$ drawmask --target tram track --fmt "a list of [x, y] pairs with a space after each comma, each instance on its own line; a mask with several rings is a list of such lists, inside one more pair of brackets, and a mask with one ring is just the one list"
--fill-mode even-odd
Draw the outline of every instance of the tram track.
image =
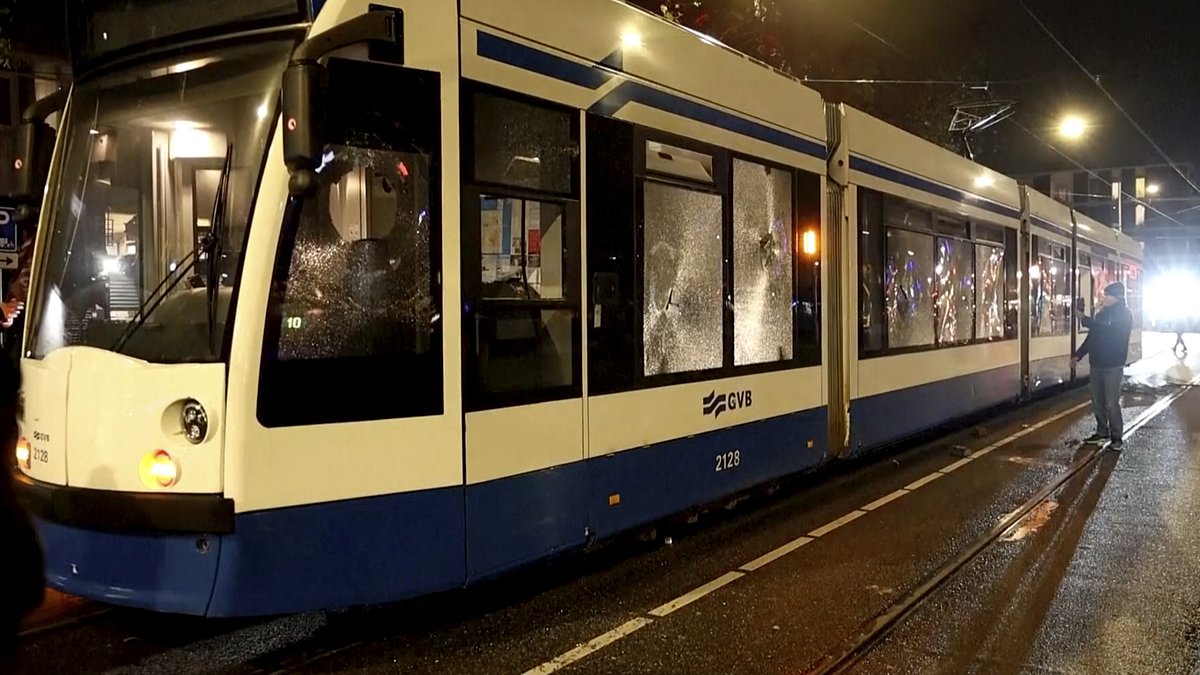
[[[929, 600], [935, 596], [983, 554], [993, 549], [998, 542], [1037, 509], [1050, 501], [1052, 496], [1094, 464], [1111, 448], [1106, 442], [1080, 457], [1023, 503], [954, 557], [928, 574], [922, 581], [883, 610], [862, 624], [860, 630], [802, 671], [806, 675], [837, 675], [848, 673]], [[1189, 391], [1200, 384], [1198, 377], [1155, 402], [1130, 423], [1122, 437], [1126, 439], [1166, 410]]]

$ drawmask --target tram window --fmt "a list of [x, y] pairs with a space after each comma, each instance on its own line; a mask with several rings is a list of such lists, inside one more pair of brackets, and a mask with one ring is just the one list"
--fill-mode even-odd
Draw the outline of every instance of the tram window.
[[885, 347], [886, 324], [884, 318], [884, 283], [883, 270], [884, 254], [883, 199], [880, 193], [860, 187], [858, 208], [860, 228], [859, 241], [859, 282], [860, 352], [866, 354], [882, 352]]
[[[274, 426], [435, 414], [442, 410], [442, 376], [438, 226], [438, 76], [389, 66], [331, 60], [330, 133], [313, 196], [289, 200], [268, 309], [258, 414], [264, 425]], [[383, 397], [372, 382], [410, 382], [413, 386], [390, 387]], [[409, 93], [402, 102], [388, 94], [394, 86]]]
[[[1134, 328], [1140, 328], [1142, 320], [1142, 310], [1141, 268], [1134, 265], [1122, 265], [1122, 281], [1126, 289], [1126, 302], [1133, 318], [1133, 324]], [[1191, 301], [1190, 297], [1185, 301]]]
[[483, 396], [525, 393], [571, 388], [573, 394], [573, 373], [576, 331], [573, 308], [543, 308], [527, 305], [488, 304], [475, 311], [477, 335], [475, 353], [478, 363], [478, 389]]
[[644, 184], [644, 270], [643, 319], [644, 375], [650, 376], [721, 368], [724, 362], [723, 245], [723, 200], [721, 195], [646, 180]]
[[561, 204], [486, 195], [480, 197], [480, 219], [482, 298], [518, 298], [530, 300], [551, 299], [564, 299], [564, 269], [566, 246], [564, 235], [564, 208]]
[[573, 192], [578, 152], [572, 115], [511, 97], [495, 95], [482, 91], [473, 91], [471, 101], [474, 181], [564, 194]]
[[578, 123], [576, 112], [470, 83], [466, 89], [473, 136], [464, 146], [464, 191], [462, 220], [464, 383], [467, 410], [482, 410], [581, 396], [581, 372], [579, 292], [580, 256], [580, 218], [576, 184]]
[[968, 344], [973, 338], [975, 317], [975, 296], [974, 251], [971, 243], [958, 239], [937, 237], [937, 261], [934, 271], [936, 341], [938, 345]]
[[[1091, 316], [1093, 312], [1094, 302], [1091, 263], [1091, 256], [1081, 253], [1079, 256], [1077, 272], [1077, 308], [1084, 316]], [[1088, 332], [1088, 328], [1082, 325], [1082, 320], [1077, 320], [1075, 324], [1076, 331], [1080, 333]]]
[[915, 232], [889, 228], [887, 232], [885, 279], [885, 298], [888, 323], [888, 347], [893, 348], [921, 347], [934, 345], [934, 296], [933, 289], [935, 277], [934, 246], [933, 236]]
[[1003, 248], [982, 244], [976, 244], [975, 251], [976, 275], [975, 279], [976, 299], [976, 338], [990, 340], [1004, 339], [1005, 335], [1005, 319], [1006, 305], [1005, 301], [1006, 281], [1005, 252]]
[[734, 292], [734, 329], [735, 365], [742, 365], [787, 360], [793, 356], [793, 211], [792, 198], [793, 176], [790, 170], [770, 167], [735, 159], [733, 164]]
[[1069, 283], [1069, 267], [1065, 260], [1065, 248], [1034, 236], [1034, 249], [1038, 253], [1033, 257], [1034, 263], [1030, 270], [1031, 316], [1031, 335], [1040, 337], [1069, 335], [1072, 321], [1072, 300]]

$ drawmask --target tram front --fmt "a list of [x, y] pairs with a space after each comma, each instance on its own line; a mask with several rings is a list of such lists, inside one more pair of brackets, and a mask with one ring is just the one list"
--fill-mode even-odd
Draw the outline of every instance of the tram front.
[[180, 1], [133, 3], [106, 0], [69, 4], [77, 79], [63, 111], [42, 207], [24, 347], [22, 438], [17, 450], [22, 496], [37, 519], [46, 552], [48, 584], [82, 596], [168, 611], [203, 614], [215, 577], [218, 557], [209, 539], [233, 528], [233, 505], [223, 496], [222, 471], [227, 351], [242, 251], [279, 103], [280, 81], [291, 52], [305, 34], [305, 18], [293, 0], [242, 0], [219, 3]]

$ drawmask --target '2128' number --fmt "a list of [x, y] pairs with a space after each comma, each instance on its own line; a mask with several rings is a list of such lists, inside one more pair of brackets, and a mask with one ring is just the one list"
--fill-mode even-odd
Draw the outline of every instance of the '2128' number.
[[715, 459], [715, 471], [718, 472], [725, 470], [730, 470], [740, 465], [740, 450], [734, 450], [729, 452], [718, 454]]

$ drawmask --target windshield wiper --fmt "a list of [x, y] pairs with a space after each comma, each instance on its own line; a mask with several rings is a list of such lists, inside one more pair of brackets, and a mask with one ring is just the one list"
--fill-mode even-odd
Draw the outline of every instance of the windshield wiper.
[[[233, 146], [228, 144], [215, 198], [210, 231], [199, 249], [208, 257], [208, 267], [206, 275], [208, 334], [210, 348], [213, 350], [216, 306], [215, 300], [220, 271], [217, 261], [221, 253], [221, 229], [224, 225]], [[140, 306], [132, 319], [111, 349], [118, 354], [165, 299], [182, 280], [186, 279], [200, 260], [194, 247], [179, 263], [173, 271], [169, 272], [151, 292]]]
[[182, 280], [186, 278], [196, 264], [195, 249], [182, 258], [178, 265], [164, 277], [141, 304], [134, 316], [110, 350], [119, 354], [127, 342], [141, 327], [167, 296]]
[[216, 353], [215, 333], [217, 302], [221, 272], [223, 232], [226, 219], [228, 191], [233, 150], [233, 143], [228, 143], [214, 201], [210, 230], [203, 246], [208, 258], [207, 279], [206, 278], [207, 305], [206, 309], [209, 347], [212, 353]]

